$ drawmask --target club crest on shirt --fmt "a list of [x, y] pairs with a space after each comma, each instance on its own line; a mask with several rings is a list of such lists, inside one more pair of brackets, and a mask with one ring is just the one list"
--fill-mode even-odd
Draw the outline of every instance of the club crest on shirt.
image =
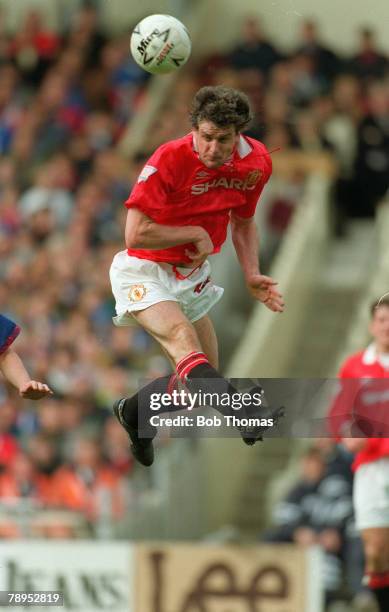
[[257, 169], [248, 173], [248, 174], [245, 180], [245, 183], [248, 189], [249, 188], [255, 186], [260, 179], [262, 175], [262, 174], [261, 170]]
[[145, 165], [140, 174], [137, 181], [138, 183], [147, 181], [148, 178], [153, 174], [157, 172], [157, 168], [154, 167], [150, 165]]
[[144, 297], [146, 295], [147, 291], [146, 287], [142, 284], [136, 284], [131, 286], [129, 291], [128, 293], [128, 297], [132, 302], [136, 302], [141, 301]]

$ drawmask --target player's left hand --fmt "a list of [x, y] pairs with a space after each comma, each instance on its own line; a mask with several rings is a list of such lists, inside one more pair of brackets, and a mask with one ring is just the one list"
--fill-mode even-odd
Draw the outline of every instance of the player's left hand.
[[37, 400], [43, 398], [43, 397], [52, 395], [53, 391], [45, 384], [34, 380], [30, 380], [22, 386], [19, 390], [20, 395], [26, 399]]
[[284, 308], [284, 303], [282, 295], [274, 286], [278, 284], [271, 277], [259, 274], [256, 274], [247, 279], [247, 286], [251, 294], [256, 300], [260, 301], [273, 312], [283, 312]]

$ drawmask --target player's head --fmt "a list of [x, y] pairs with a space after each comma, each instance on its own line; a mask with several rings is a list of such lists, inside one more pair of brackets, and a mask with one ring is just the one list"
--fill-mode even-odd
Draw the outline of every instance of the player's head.
[[250, 124], [252, 117], [249, 101], [246, 95], [232, 88], [219, 86], [213, 87], [207, 86], [200, 89], [196, 94], [193, 100], [190, 113], [191, 121], [196, 140], [196, 144], [200, 160], [209, 168], [215, 168], [224, 164], [230, 157], [238, 141], [240, 132]]
[[389, 293], [374, 301], [374, 302], [371, 306], [371, 318], [369, 330], [375, 341], [378, 349], [381, 352], [389, 353]]

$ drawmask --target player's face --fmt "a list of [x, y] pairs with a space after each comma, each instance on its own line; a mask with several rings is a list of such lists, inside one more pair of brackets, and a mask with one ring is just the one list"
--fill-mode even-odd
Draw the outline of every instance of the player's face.
[[204, 120], [200, 122], [198, 128], [194, 132], [199, 157], [203, 164], [209, 168], [216, 168], [224, 164], [231, 156], [240, 136], [233, 125], [221, 129], [212, 122]]
[[383, 305], [376, 309], [370, 325], [370, 331], [377, 344], [379, 350], [383, 352], [389, 352], [389, 306]]

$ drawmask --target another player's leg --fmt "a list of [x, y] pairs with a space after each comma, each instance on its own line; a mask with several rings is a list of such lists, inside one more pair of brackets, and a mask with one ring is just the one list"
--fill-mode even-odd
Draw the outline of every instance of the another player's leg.
[[367, 585], [373, 592], [377, 600], [380, 612], [387, 612], [389, 609], [389, 527], [376, 527], [362, 530], [361, 534], [364, 546], [366, 566], [366, 579]]

